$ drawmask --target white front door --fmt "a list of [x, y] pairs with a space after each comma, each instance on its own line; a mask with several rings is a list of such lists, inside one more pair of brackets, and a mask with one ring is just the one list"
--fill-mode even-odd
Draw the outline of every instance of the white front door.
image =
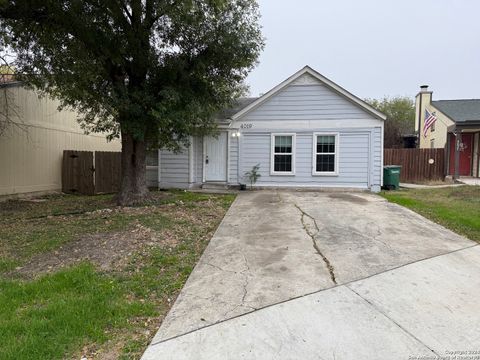
[[205, 181], [220, 181], [227, 182], [227, 144], [228, 136], [227, 132], [220, 132], [217, 138], [213, 137], [205, 137], [205, 154], [204, 158], [205, 174]]

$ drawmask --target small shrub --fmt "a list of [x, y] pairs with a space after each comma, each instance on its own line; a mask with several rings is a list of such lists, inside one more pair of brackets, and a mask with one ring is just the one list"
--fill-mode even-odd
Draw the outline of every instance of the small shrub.
[[261, 164], [256, 164], [258, 165], [253, 166], [251, 170], [246, 172], [245, 173], [245, 177], [248, 178], [248, 179], [250, 183], [250, 188], [253, 189], [253, 186], [261, 176], [259, 173], [260, 165]]

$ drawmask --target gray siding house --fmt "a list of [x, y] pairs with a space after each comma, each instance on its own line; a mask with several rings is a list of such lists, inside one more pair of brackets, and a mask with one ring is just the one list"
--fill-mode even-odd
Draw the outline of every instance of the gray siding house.
[[382, 185], [383, 147], [383, 134], [385, 116], [308, 66], [302, 69], [261, 97], [240, 99], [235, 108], [225, 110], [218, 124], [218, 137], [192, 138], [190, 147], [178, 154], [160, 149], [157, 156], [149, 161], [148, 176], [150, 185], [158, 184], [159, 188], [195, 188], [212, 185], [223, 186], [236, 186], [249, 183], [243, 174], [259, 163], [261, 176], [255, 186], [259, 187], [328, 188], [352, 188], [379, 191]]

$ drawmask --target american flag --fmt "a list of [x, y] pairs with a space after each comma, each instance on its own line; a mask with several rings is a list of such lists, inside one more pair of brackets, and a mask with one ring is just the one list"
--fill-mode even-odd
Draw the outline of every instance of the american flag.
[[428, 129], [432, 126], [437, 119], [435, 112], [430, 113], [428, 110], [425, 110], [425, 118], [424, 123], [423, 136], [426, 137]]

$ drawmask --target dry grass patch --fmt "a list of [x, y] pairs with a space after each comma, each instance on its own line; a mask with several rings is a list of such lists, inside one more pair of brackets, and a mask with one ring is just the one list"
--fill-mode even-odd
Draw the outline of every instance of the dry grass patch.
[[[89, 197], [60, 195], [43, 198], [38, 201], [11, 201], [0, 204], [0, 339], [3, 345], [0, 351], [0, 358], [11, 359], [58, 358], [117, 358], [128, 359], [139, 358], [185, 282], [234, 197], [229, 195], [209, 195], [176, 191], [172, 192], [154, 192], [151, 199], [142, 206], [131, 208], [115, 207], [111, 196]], [[44, 345], [46, 336], [50, 339], [48, 347]]]

